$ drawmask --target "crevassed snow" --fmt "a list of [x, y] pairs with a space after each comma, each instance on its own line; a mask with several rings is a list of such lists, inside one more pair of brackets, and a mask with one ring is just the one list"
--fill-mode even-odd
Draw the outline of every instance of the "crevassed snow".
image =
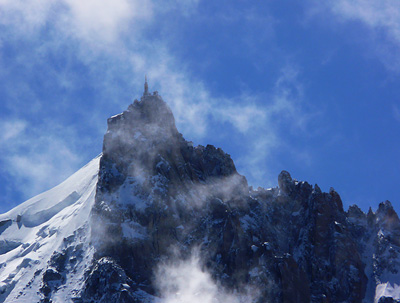
[[[58, 186], [30, 199], [4, 214], [0, 214], [0, 246], [3, 246], [0, 250], [0, 302], [39, 302], [40, 298], [37, 292], [42, 282], [42, 275], [36, 272], [40, 269], [45, 269], [52, 254], [56, 251], [60, 251], [63, 247], [65, 238], [73, 234], [77, 229], [82, 228], [87, 235], [89, 231], [88, 222], [91, 209], [94, 203], [100, 155]], [[62, 302], [67, 302], [71, 300], [71, 294], [74, 289], [79, 289], [86, 264], [77, 264], [74, 275], [67, 275], [67, 283], [56, 293], [57, 301]], [[82, 256], [83, 263], [92, 258], [92, 251], [88, 246], [85, 250], [86, 256]]]

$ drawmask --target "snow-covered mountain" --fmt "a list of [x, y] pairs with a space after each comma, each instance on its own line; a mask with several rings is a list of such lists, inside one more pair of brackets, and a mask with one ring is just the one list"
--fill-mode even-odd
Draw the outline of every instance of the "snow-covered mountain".
[[[39, 302], [43, 299], [45, 294], [57, 287], [57, 292], [53, 293], [53, 302], [68, 302], [80, 289], [84, 281], [84, 273], [90, 266], [93, 256], [93, 249], [89, 244], [90, 229], [89, 222], [90, 213], [94, 204], [100, 157], [97, 157], [61, 184], [25, 202], [4, 214], [0, 215], [0, 302]], [[57, 257], [64, 254], [67, 261], [62, 269], [58, 268]]]
[[103, 153], [60, 185], [25, 202], [7, 213], [0, 215], [0, 302], [155, 302], [159, 303], [182, 302], [362, 302], [369, 303], [400, 302], [400, 221], [390, 202], [381, 202], [377, 211], [365, 214], [355, 205], [345, 212], [339, 194], [333, 189], [324, 194], [318, 186], [294, 180], [285, 170], [278, 177], [278, 187], [269, 189], [248, 187], [246, 179], [238, 173], [229, 155], [212, 145], [195, 147], [177, 131], [172, 111], [157, 93], [149, 94], [147, 89], [140, 102], [136, 100], [121, 114], [110, 118], [104, 139]]

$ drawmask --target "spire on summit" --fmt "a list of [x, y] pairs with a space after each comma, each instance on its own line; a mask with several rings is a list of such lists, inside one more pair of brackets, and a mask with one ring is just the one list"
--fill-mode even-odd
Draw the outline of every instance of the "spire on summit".
[[147, 75], [145, 75], [145, 79], [144, 90], [143, 96], [145, 96], [149, 95], [148, 86], [147, 79]]

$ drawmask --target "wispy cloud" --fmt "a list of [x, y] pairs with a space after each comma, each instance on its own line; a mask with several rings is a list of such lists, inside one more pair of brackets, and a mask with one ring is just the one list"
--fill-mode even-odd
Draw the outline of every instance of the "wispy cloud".
[[400, 71], [400, 56], [398, 55], [400, 47], [400, 3], [396, 0], [385, 0], [381, 1], [367, 0], [342, 0], [332, 1], [321, 2], [311, 1], [312, 9], [313, 14], [319, 14], [328, 11], [334, 15], [338, 21], [343, 22], [350, 22], [348, 21], [358, 22], [368, 28], [371, 34], [367, 39], [371, 41], [370, 47], [379, 57], [388, 69], [396, 71]]
[[400, 122], [400, 109], [398, 105], [394, 104], [393, 103], [392, 109], [393, 107], [393, 115], [395, 119], [399, 122]]
[[297, 135], [308, 132], [308, 123], [313, 113], [306, 113], [304, 109], [304, 91], [300, 79], [298, 69], [291, 65], [289, 65], [282, 69], [281, 73], [276, 81], [273, 91], [267, 96], [262, 97], [270, 100], [265, 105], [257, 108], [262, 112], [262, 117], [249, 131], [247, 135], [248, 152], [242, 157], [238, 159], [238, 165], [239, 169], [248, 179], [250, 184], [258, 186], [274, 186], [276, 177], [268, 168], [271, 163], [272, 158], [271, 154], [290, 145], [288, 132], [298, 133]]
[[[0, 139], [0, 146], [2, 169], [13, 177], [13, 186], [18, 187], [23, 192], [26, 197], [36, 194], [49, 188], [55, 184], [62, 181], [71, 174], [72, 174], [81, 160], [80, 156], [73, 152], [76, 141], [74, 134], [70, 134], [66, 137], [67, 132], [58, 130], [54, 126], [52, 129], [32, 128], [28, 128], [25, 120], [14, 119], [3, 120], [0, 124], [0, 129], [2, 129], [2, 135]], [[11, 203], [19, 202], [21, 201], [7, 201]]]
[[338, 1], [328, 1], [329, 4], [332, 11], [339, 16], [345, 19], [357, 20], [362, 22], [372, 28], [382, 28], [388, 31], [389, 35], [397, 42], [400, 43], [400, 3], [395, 0], [385, 0], [381, 1], [365, 0], [340, 0]]
[[[56, 99], [57, 103], [44, 100], [23, 79], [7, 88], [7, 98], [3, 105], [16, 116], [26, 118], [8, 135], [16, 140], [12, 144], [4, 147], [0, 159], [12, 176], [27, 183], [26, 192], [33, 193], [49, 186], [80, 167], [87, 154], [81, 154], [80, 146], [88, 146], [88, 138], [79, 133], [79, 123], [72, 124], [69, 120], [63, 120], [65, 111], [90, 124], [97, 130], [95, 139], [101, 141], [105, 125], [104, 112], [115, 108], [124, 109], [131, 94], [125, 89], [130, 86], [135, 90], [132, 95], [139, 97], [144, 73], [149, 76], [151, 87], [156, 87], [173, 110], [179, 130], [190, 140], [200, 140], [208, 135], [218, 125], [229, 125], [227, 132], [237, 133], [241, 140], [238, 144], [245, 149], [246, 156], [238, 159], [240, 170], [248, 176], [251, 182], [259, 182], [265, 179], [267, 173], [263, 171], [271, 151], [279, 147], [283, 139], [279, 127], [285, 124], [303, 128], [306, 124], [301, 104], [303, 100], [301, 85], [295, 68], [284, 68], [272, 91], [259, 94], [244, 90], [236, 97], [215, 97], [209, 90], [169, 48], [168, 38], [152, 39], [145, 35], [168, 10], [186, 16], [195, 13], [200, 1], [170, 1], [161, 5], [155, 0], [137, 1], [120, 0], [112, 1], [45, 0], [41, 1], [0, 0], [0, 23], [5, 28], [0, 35], [0, 41], [23, 41], [28, 47], [18, 53], [18, 62], [12, 67], [1, 55], [2, 48], [0, 43], [0, 63], [4, 79], [23, 68], [26, 80], [38, 79], [50, 92], [54, 84], [61, 89], [49, 98]], [[81, 90], [88, 88], [96, 92], [96, 100], [81, 100], [79, 105], [71, 102]], [[252, 10], [246, 14], [247, 20], [261, 28], [264, 20]], [[273, 35], [273, 21], [267, 19], [269, 26], [265, 39]], [[50, 121], [42, 118], [47, 114], [56, 116]], [[59, 56], [53, 64], [49, 63], [55, 55]], [[69, 129], [71, 133], [67, 135], [62, 132]], [[73, 69], [72, 64], [78, 64], [78, 68]], [[251, 37], [257, 37], [256, 29]], [[60, 91], [66, 95], [58, 95]], [[40, 118], [35, 118], [40, 113]]]
[[2, 144], [7, 144], [8, 141], [13, 139], [13, 138], [17, 137], [25, 130], [26, 126], [26, 122], [22, 120], [14, 119], [13, 120], [9, 120], [3, 121], [0, 123], [0, 129], [2, 130], [0, 136], [0, 142], [2, 142]]
[[[99, 120], [101, 109], [93, 105], [90, 111], [65, 100], [65, 96], [72, 96], [70, 91], [82, 89], [82, 76], [69, 68], [71, 58], [76, 59], [86, 68], [95, 82], [100, 74], [107, 75], [105, 82], [114, 76], [107, 73], [107, 65], [112, 65], [112, 60], [103, 60], [108, 57], [118, 57], [119, 53], [130, 53], [124, 42], [124, 35], [131, 34], [135, 37], [140, 34], [143, 27], [152, 20], [154, 10], [151, 1], [77, 1], [71, 0], [55, 1], [49, 0], [39, 1], [16, 1], [0, 0], [0, 22], [2, 29], [0, 36], [0, 53], [1, 75], [5, 82], [16, 74], [20, 77], [3, 85], [5, 96], [2, 101], [2, 108], [16, 118], [2, 117], [1, 126], [1, 153], [2, 173], [8, 174], [13, 186], [23, 193], [23, 197], [27, 198], [57, 184], [78, 169], [88, 154], [82, 151], [91, 144], [87, 135], [81, 133], [78, 121], [73, 124], [66, 117], [75, 112], [74, 120], [81, 120], [94, 125], [100, 130], [97, 139], [101, 142], [105, 119]], [[22, 44], [14, 61], [7, 60], [4, 47], [5, 43]], [[109, 96], [117, 97], [119, 88], [111, 80], [107, 84]], [[35, 85], [38, 80], [49, 92], [47, 96], [38, 96]], [[53, 95], [52, 84], [66, 90], [64, 95]], [[103, 63], [97, 66], [92, 63], [101, 58]], [[101, 86], [104, 82], [100, 81], [97, 85]], [[118, 73], [114, 68], [114, 75]]]
[[113, 0], [105, 0], [100, 2], [95, 0], [84, 1], [70, 0], [65, 0], [64, 5], [69, 13], [63, 13], [64, 18], [61, 19], [60, 29], [64, 30], [68, 29], [67, 34], [75, 35], [79, 38], [91, 41], [98, 42], [102, 40], [105, 42], [114, 42], [119, 38], [121, 33], [128, 31], [130, 23], [134, 20], [136, 26], [140, 26], [140, 22], [145, 22], [152, 19], [153, 11], [152, 2], [147, 0], [143, 1]]
[[50, 23], [52, 27], [56, 27], [56, 30], [66, 35], [98, 42], [103, 41], [115, 41], [122, 32], [129, 30], [128, 25], [133, 19], [139, 23], [145, 20], [151, 20], [153, 10], [151, 1], [136, 1], [118, 0], [114, 1], [106, 0], [101, 2], [92, 0], [84, 1], [69, 0], [55, 1], [51, 0], [35, 1], [20, 1], [0, 0], [1, 14], [1, 24], [11, 27], [15, 31], [28, 34], [41, 29]]
[[220, 302], [241, 303], [247, 303], [256, 302], [258, 293], [255, 289], [249, 289], [243, 288], [241, 293], [234, 293], [226, 290], [213, 279], [210, 273], [206, 271], [202, 265], [198, 250], [194, 249], [189, 259], [177, 259], [160, 265], [156, 271], [156, 283], [161, 298], [160, 303], [173, 303], [177, 302], [184, 303], [216, 303]]

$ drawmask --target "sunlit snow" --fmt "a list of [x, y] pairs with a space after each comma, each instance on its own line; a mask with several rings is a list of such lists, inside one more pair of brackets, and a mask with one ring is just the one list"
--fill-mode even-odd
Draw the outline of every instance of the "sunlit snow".
[[0, 301], [9, 302], [38, 302], [40, 298], [37, 292], [40, 287], [41, 280], [39, 276], [40, 270], [46, 268], [53, 252], [62, 250], [66, 243], [66, 239], [83, 226], [83, 234], [74, 241], [81, 241], [85, 247], [83, 256], [74, 265], [74, 270], [65, 273], [67, 282], [64, 286], [58, 290], [54, 298], [55, 302], [67, 302], [71, 300], [71, 295], [79, 290], [82, 284], [83, 272], [90, 264], [93, 253], [84, 239], [89, 230], [88, 219], [94, 202], [100, 157], [97, 157], [65, 181], [52, 189], [28, 200], [10, 211], [0, 216]]

